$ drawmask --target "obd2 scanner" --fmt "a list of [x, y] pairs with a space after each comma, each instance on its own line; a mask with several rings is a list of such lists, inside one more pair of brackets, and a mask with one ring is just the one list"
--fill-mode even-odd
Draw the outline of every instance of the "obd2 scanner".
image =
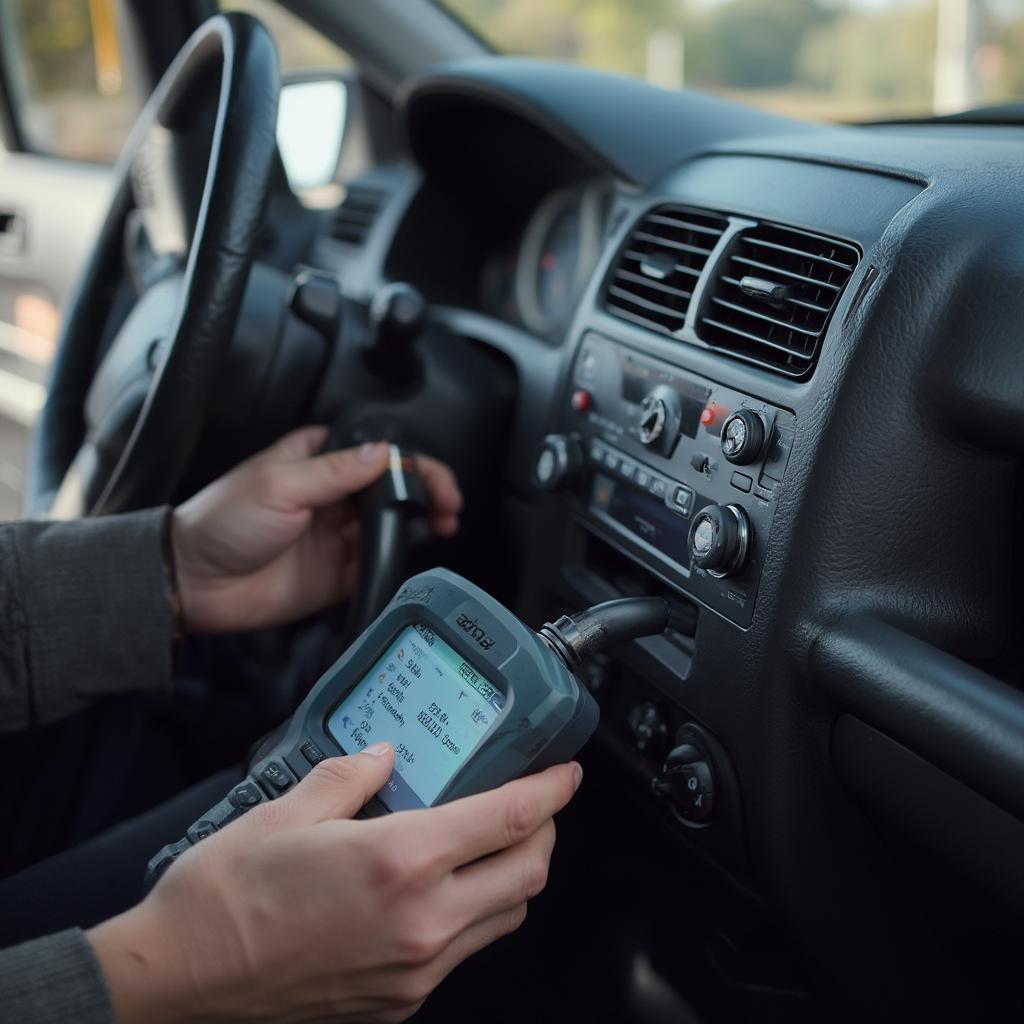
[[587, 656], [621, 641], [664, 631], [673, 616], [668, 602], [655, 596], [607, 601], [578, 615], [564, 616], [535, 632], [484, 591], [452, 572], [439, 568], [409, 578], [377, 618], [317, 682], [287, 724], [262, 747], [246, 778], [188, 829], [186, 837], [163, 848], [148, 864], [147, 890], [179, 855], [257, 805], [286, 793], [326, 757], [356, 753], [371, 743], [388, 740], [395, 749], [395, 768], [389, 780], [361, 812], [363, 817], [439, 804], [488, 789], [572, 758], [596, 730], [598, 705], [573, 672]]

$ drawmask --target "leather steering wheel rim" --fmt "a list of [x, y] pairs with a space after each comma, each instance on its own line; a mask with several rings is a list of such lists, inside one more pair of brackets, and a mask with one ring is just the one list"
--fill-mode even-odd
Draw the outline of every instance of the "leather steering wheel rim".
[[[203, 413], [213, 399], [218, 372], [232, 336], [261, 231], [276, 152], [276, 125], [279, 82], [276, 51], [266, 28], [248, 15], [234, 13], [212, 17], [196, 30], [171, 64], [141, 112], [117, 164], [113, 196], [96, 243], [65, 313], [46, 402], [30, 450], [26, 503], [28, 514], [62, 517], [110, 513], [171, 500], [202, 431]], [[219, 89], [205, 178], [169, 331], [149, 369], [144, 399], [121, 451], [102, 459], [87, 416], [87, 399], [108, 358], [98, 363], [100, 339], [109, 309], [109, 283], [118, 272], [129, 210], [152, 190], [148, 147], [155, 134], [164, 137], [189, 116], [189, 99], [213, 81]]]

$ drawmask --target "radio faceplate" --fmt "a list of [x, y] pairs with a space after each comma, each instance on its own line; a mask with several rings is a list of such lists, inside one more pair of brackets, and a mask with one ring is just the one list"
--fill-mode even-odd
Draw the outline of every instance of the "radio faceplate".
[[[572, 370], [570, 390], [559, 425], [564, 436], [579, 443], [583, 470], [575, 475], [570, 492], [579, 521], [690, 596], [743, 628], [750, 626], [773, 515], [795, 436], [795, 417], [790, 413], [612, 341], [591, 331], [582, 340]], [[732, 462], [723, 454], [722, 429], [726, 427]]]

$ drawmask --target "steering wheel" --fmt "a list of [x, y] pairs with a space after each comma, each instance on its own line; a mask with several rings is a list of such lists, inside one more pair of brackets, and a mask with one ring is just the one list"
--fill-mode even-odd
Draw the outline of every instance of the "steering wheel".
[[66, 312], [48, 394], [30, 454], [25, 510], [36, 516], [70, 517], [113, 512], [169, 501], [183, 475], [203, 428], [203, 413], [214, 399], [220, 365], [231, 340], [261, 230], [275, 156], [279, 81], [274, 43], [259, 21], [234, 13], [212, 17], [196, 30], [169, 67], [138, 118], [115, 169], [115, 188], [98, 239]]

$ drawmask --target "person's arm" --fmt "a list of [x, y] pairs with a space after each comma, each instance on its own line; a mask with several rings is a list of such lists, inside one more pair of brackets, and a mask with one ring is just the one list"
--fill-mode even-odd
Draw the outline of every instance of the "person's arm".
[[79, 1024], [114, 1024], [114, 1012], [108, 987], [92, 947], [81, 929], [72, 929], [57, 934], [40, 938], [0, 952], [0, 1000], [5, 1020], [36, 1024], [63, 1024], [68, 1020]]
[[131, 691], [168, 691], [171, 678], [172, 606], [162, 552], [169, 510], [157, 509], [123, 515], [71, 521], [18, 522], [0, 526], [0, 622], [6, 635], [0, 646], [0, 733], [47, 724], [83, 708], [102, 696]]
[[[169, 577], [173, 572], [180, 594], [181, 627], [197, 633], [238, 632], [284, 624], [350, 596], [358, 567], [358, 524], [349, 497], [374, 481], [386, 467], [386, 444], [318, 454], [327, 434], [321, 426], [294, 431], [212, 483], [169, 515], [165, 509], [67, 522], [24, 522], [0, 527], [0, 733], [49, 723], [106, 695], [131, 691], [169, 691], [173, 621]], [[452, 471], [435, 460], [419, 455], [419, 470], [431, 494], [433, 531], [442, 538], [455, 534], [462, 500]]]

